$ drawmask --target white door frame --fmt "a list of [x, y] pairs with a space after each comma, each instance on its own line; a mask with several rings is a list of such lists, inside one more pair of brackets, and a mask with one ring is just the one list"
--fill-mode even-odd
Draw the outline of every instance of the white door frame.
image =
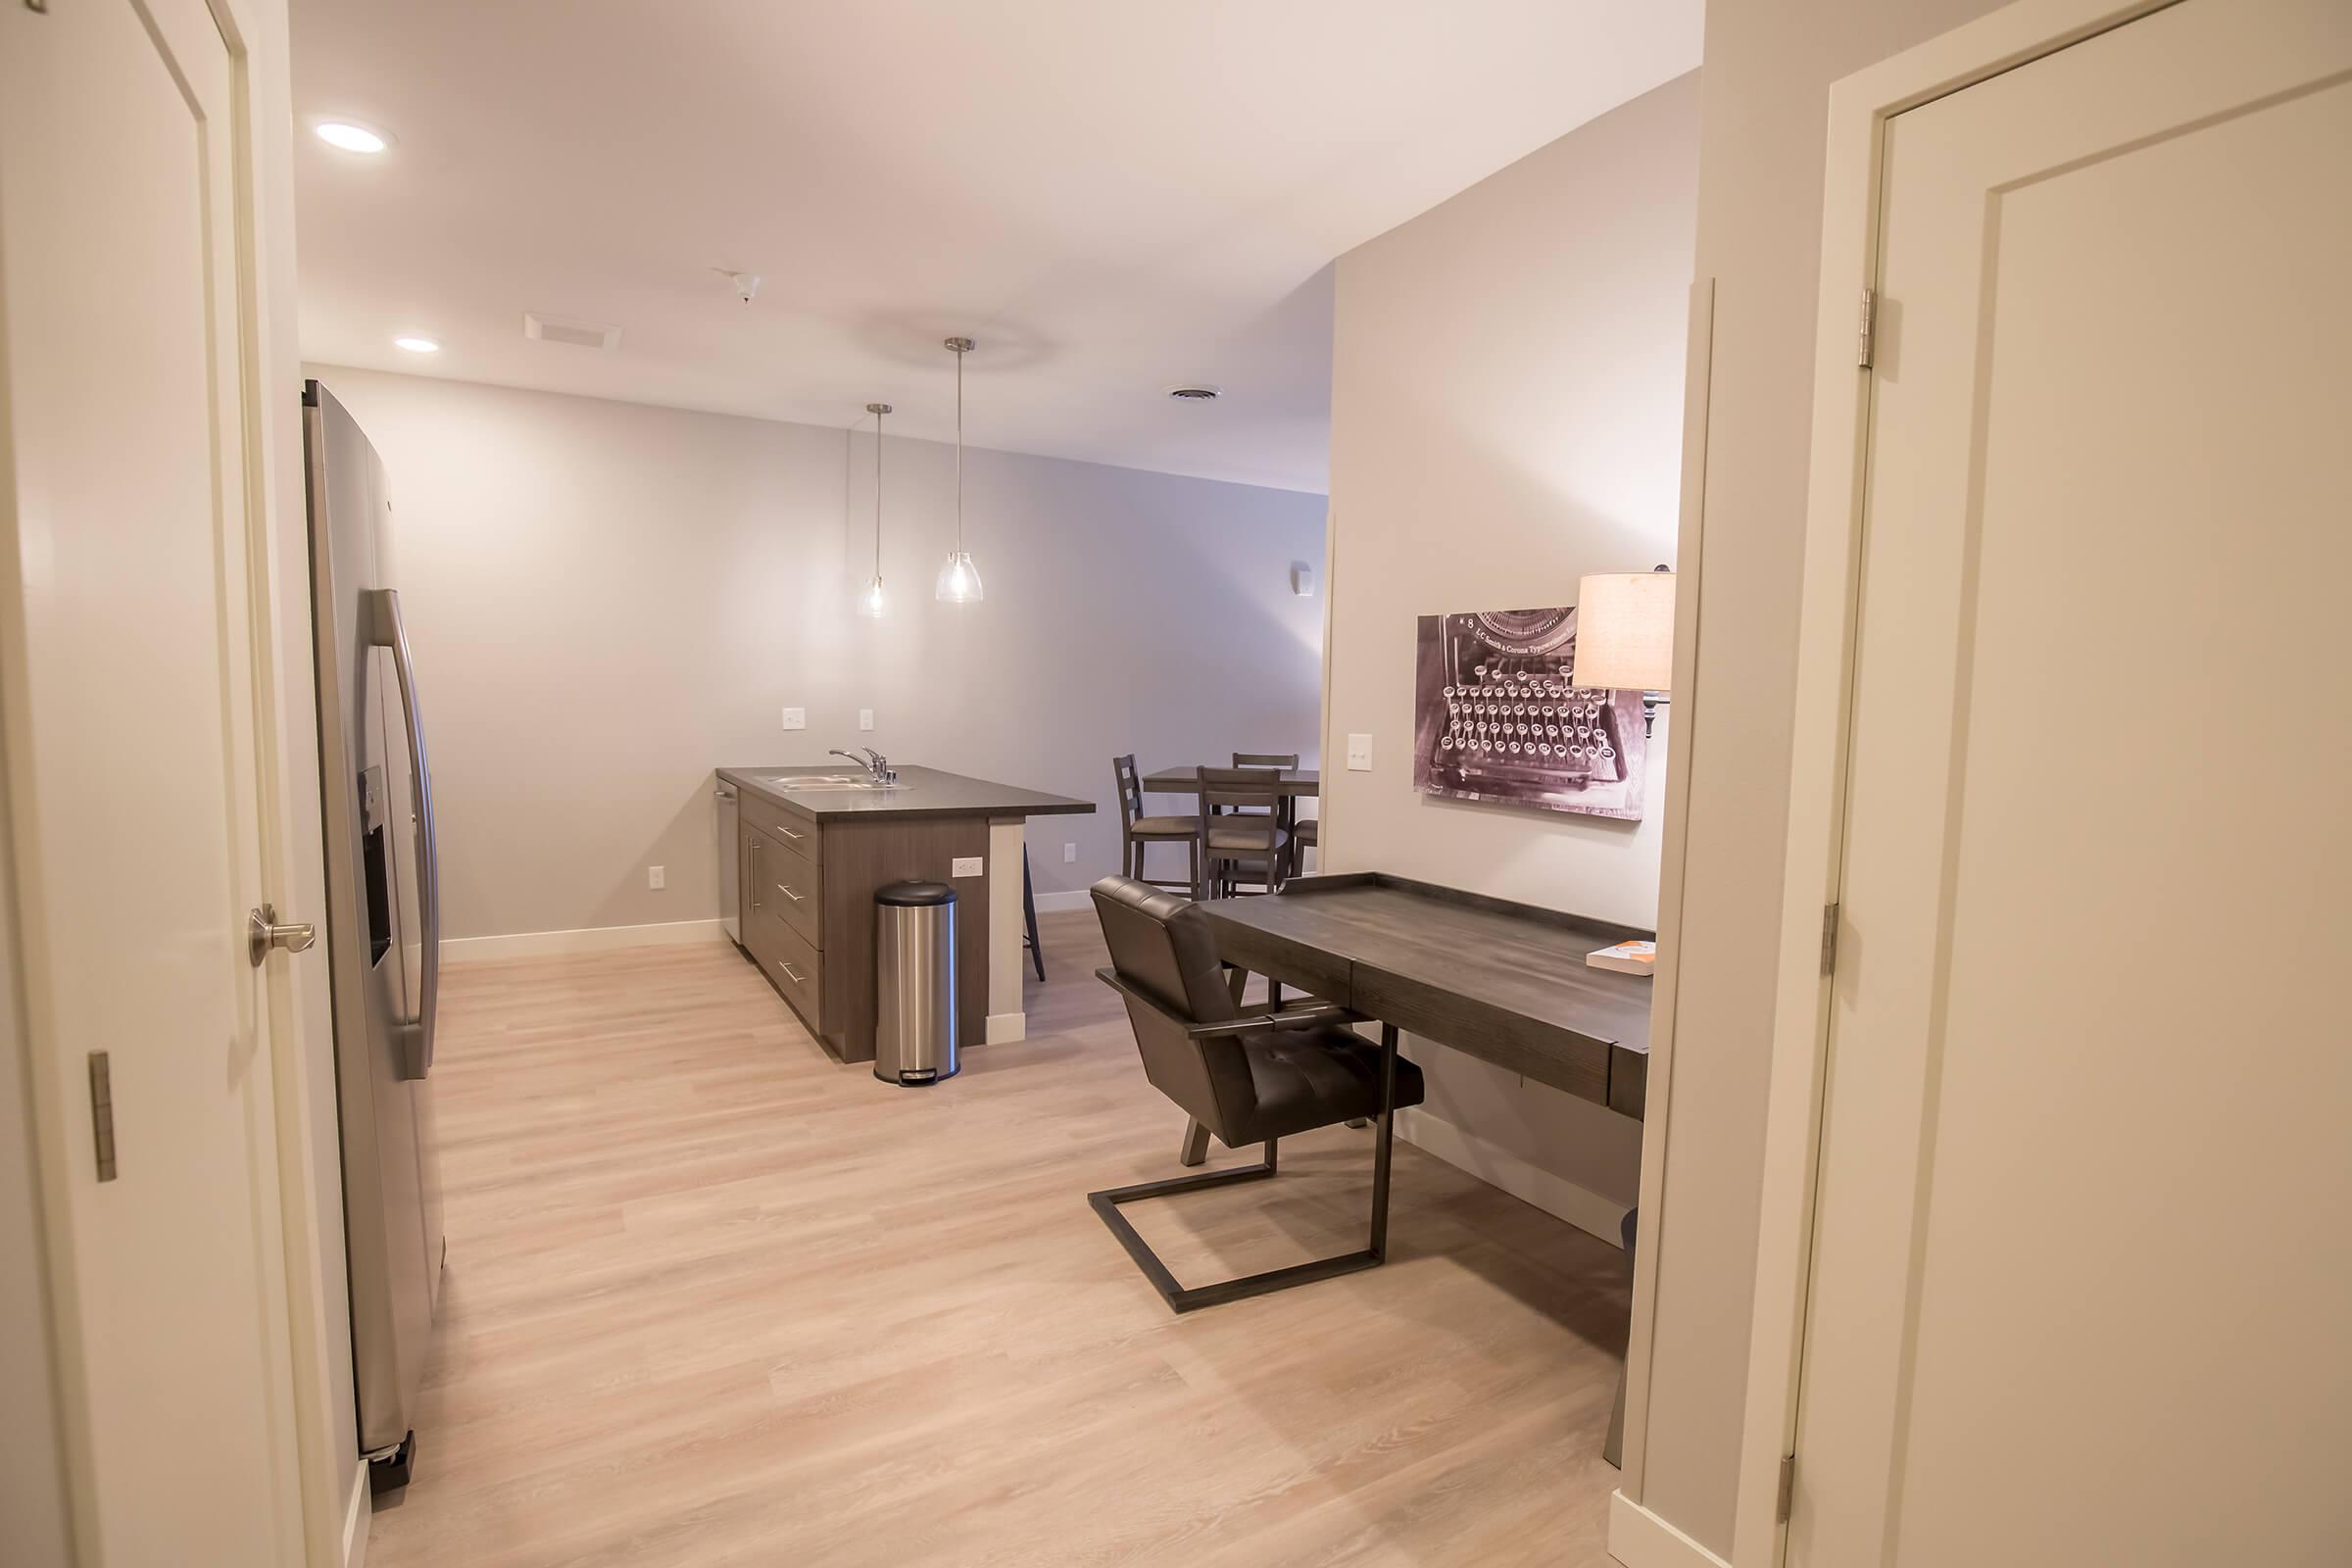
[[1733, 1550], [1739, 1568], [1777, 1568], [1786, 1553], [1786, 1528], [1777, 1518], [1781, 1459], [1792, 1451], [1811, 1254], [1831, 987], [1823, 966], [1825, 907], [1838, 901], [1868, 449], [1867, 422], [1873, 382], [1856, 361], [1862, 293], [1877, 275], [1885, 133], [1889, 118], [2161, 9], [2178, 0], [2022, 0], [1838, 81], [1830, 89], [1806, 536], [1776, 1008], [1772, 1041], [1750, 1349]]
[[[233, 138], [230, 159], [237, 186], [240, 320], [249, 476], [247, 517], [256, 652], [255, 737], [265, 829], [260, 838], [264, 881], [289, 918], [324, 922], [326, 906], [310, 602], [309, 532], [299, 401], [302, 381], [297, 323], [290, 21], [286, 0], [206, 0], [232, 56]], [[322, 1216], [312, 1175], [316, 1159], [335, 1160], [340, 1131], [310, 1114], [320, 1099], [311, 1080], [331, 1063], [331, 1009], [322, 949], [315, 961], [268, 965], [269, 1023], [276, 1046], [272, 1085], [281, 1227], [304, 1560], [313, 1568], [341, 1568], [364, 1555], [368, 1502], [355, 1433], [337, 1430], [330, 1388], [351, 1348], [330, 1327], [325, 1281], [343, 1272], [340, 1215]]]

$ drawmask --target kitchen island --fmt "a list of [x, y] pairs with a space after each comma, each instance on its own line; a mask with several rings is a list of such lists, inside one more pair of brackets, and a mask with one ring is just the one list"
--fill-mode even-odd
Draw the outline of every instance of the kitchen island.
[[735, 844], [738, 938], [747, 955], [832, 1054], [846, 1062], [871, 1061], [875, 1054], [875, 892], [889, 882], [938, 880], [957, 889], [957, 1034], [963, 1045], [1018, 1040], [1026, 1033], [1022, 990], [1022, 872], [1025, 818], [1035, 815], [1092, 813], [1095, 804], [923, 767], [899, 767], [891, 784], [845, 764], [826, 767], [718, 767], [720, 793], [732, 790], [739, 818]]

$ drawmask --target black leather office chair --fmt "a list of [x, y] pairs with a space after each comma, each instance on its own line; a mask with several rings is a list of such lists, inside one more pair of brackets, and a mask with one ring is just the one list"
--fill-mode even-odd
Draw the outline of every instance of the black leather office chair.
[[[1091, 1193], [1089, 1201], [1174, 1311], [1179, 1313], [1375, 1266], [1385, 1258], [1394, 1110], [1421, 1102], [1425, 1089], [1419, 1068], [1397, 1056], [1396, 1028], [1385, 1025], [1377, 1048], [1346, 1026], [1360, 1016], [1328, 1003], [1308, 1002], [1278, 1012], [1240, 1007], [1206, 918], [1191, 901], [1130, 878], [1110, 876], [1091, 890], [1113, 965], [1098, 972], [1124, 1000], [1150, 1082], [1229, 1148], [1263, 1142], [1264, 1158], [1253, 1165]], [[1279, 1138], [1374, 1115], [1378, 1120], [1369, 1245], [1361, 1250], [1198, 1288], [1183, 1288], [1119, 1211], [1120, 1203], [1273, 1177]]]

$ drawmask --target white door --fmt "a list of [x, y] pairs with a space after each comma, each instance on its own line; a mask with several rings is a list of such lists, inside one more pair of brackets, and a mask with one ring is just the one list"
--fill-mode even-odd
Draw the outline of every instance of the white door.
[[[273, 1051], [260, 971], [246, 957], [247, 911], [263, 902], [255, 687], [265, 650], [253, 509], [259, 474], [247, 421], [238, 67], [203, 0], [51, 0], [45, 10], [0, 5], [0, 331], [7, 390], [0, 404], [0, 689], [16, 904], [78, 1552], [85, 1563], [258, 1565], [298, 1560], [300, 1523], [272, 1106]], [[109, 1065], [117, 1175], [100, 1179], [90, 1062], [101, 1052]]]
[[2190, 0], [1892, 119], [1885, 142], [1880, 294], [1843, 876], [1788, 1561], [1823, 1568], [1868, 1565], [2337, 1564], [2352, 1553], [2352, 1019], [2343, 979], [2352, 960], [2352, 7], [2339, 0]]

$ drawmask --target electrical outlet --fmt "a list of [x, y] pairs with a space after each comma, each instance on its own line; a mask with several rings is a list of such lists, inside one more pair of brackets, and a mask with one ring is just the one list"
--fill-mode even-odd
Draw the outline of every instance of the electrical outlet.
[[984, 857], [954, 857], [952, 863], [951, 876], [956, 878], [982, 876], [984, 866]]
[[784, 707], [781, 710], [781, 729], [788, 731], [806, 730], [807, 725], [806, 708], [798, 707]]
[[1062, 858], [1063, 863], [1074, 863], [1077, 858], [1077, 847], [1075, 843], [1065, 843], [1063, 849], [1064, 853]]
[[858, 710], [858, 730], [870, 732], [875, 728], [874, 715], [874, 710], [869, 708]]
[[1351, 733], [1348, 736], [1347, 755], [1347, 766], [1348, 770], [1367, 771], [1372, 769], [1372, 737], [1368, 734]]
[[663, 890], [665, 886], [665, 868], [661, 865], [650, 865], [647, 871], [648, 887], [652, 890]]

